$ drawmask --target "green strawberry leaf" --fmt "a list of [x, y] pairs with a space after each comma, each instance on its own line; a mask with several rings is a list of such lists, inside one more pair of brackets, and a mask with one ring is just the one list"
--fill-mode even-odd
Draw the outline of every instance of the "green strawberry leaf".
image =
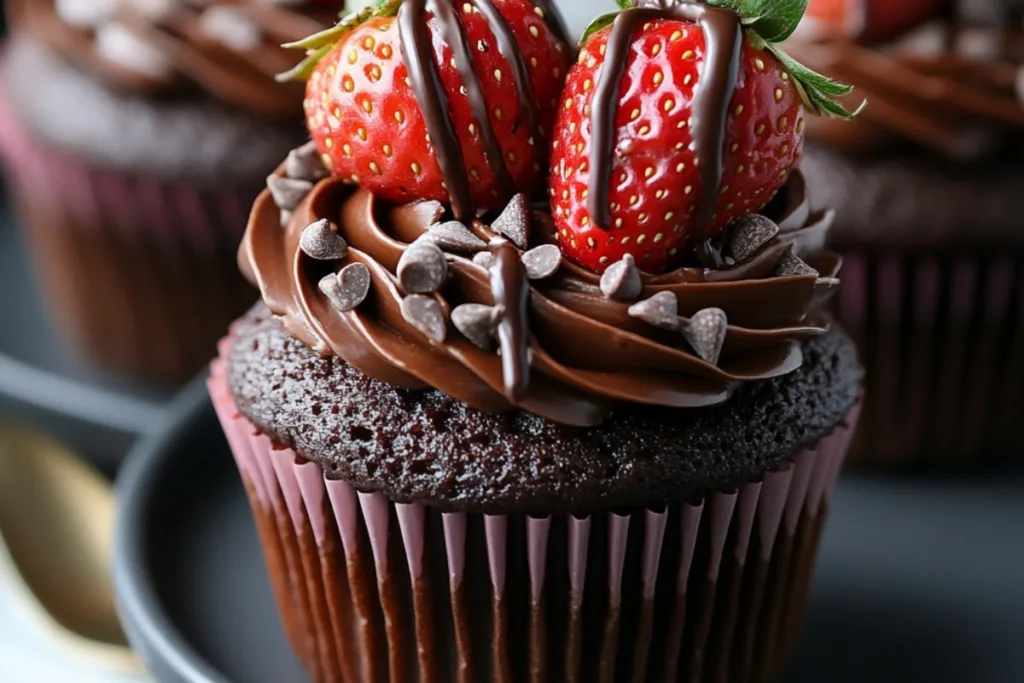
[[354, 30], [371, 18], [378, 17], [392, 17], [396, 15], [403, 0], [378, 0], [356, 11], [343, 15], [335, 25], [298, 41], [283, 44], [282, 47], [290, 49], [302, 49], [306, 51], [306, 57], [295, 67], [274, 77], [276, 81], [306, 80], [318, 61], [347, 34]]
[[745, 37], [753, 48], [770, 52], [790, 75], [805, 107], [814, 113], [845, 118], [856, 116], [863, 108], [864, 104], [851, 112], [837, 99], [848, 95], [853, 91], [852, 87], [838, 82], [807, 67], [786, 54], [778, 44], [790, 36], [798, 26], [809, 0], [706, 0], [709, 4], [738, 13], [745, 28]]
[[800, 22], [807, 8], [808, 0], [759, 0], [760, 10], [757, 14], [759, 18], [749, 25], [766, 40], [774, 43], [783, 41], [792, 35]]
[[604, 14], [597, 17], [586, 27], [579, 41], [581, 45], [588, 40], [590, 36], [608, 26], [612, 24], [620, 13], [619, 11], [616, 11]]
[[844, 105], [836, 99], [853, 93], [853, 87], [839, 83], [828, 77], [818, 73], [801, 64], [787, 54], [777, 44], [769, 43], [764, 47], [778, 59], [780, 63], [791, 75], [805, 105], [813, 112], [848, 119], [858, 115], [866, 105], [866, 101], [862, 102], [855, 111], [848, 111]]
[[633, 8], [634, 4], [632, 0], [616, 0], [616, 4], [620, 9], [624, 10]]

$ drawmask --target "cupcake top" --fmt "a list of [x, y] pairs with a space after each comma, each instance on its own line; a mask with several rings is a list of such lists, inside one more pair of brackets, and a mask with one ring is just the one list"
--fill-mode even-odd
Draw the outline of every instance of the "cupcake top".
[[[876, 0], [847, 3], [849, 16], [839, 25], [809, 18], [789, 51], [814, 68], [856, 86], [858, 95], [873, 103], [853, 124], [838, 126], [824, 119], [809, 123], [809, 137], [847, 153], [861, 156], [903, 145], [931, 152], [957, 163], [987, 161], [1006, 154], [1009, 144], [1014, 150], [1024, 131], [1024, 95], [1018, 73], [1024, 58], [1024, 38], [1017, 10], [1008, 2], [910, 0], [895, 10]], [[903, 17], [886, 16], [902, 8]]]
[[303, 90], [299, 84], [276, 82], [275, 75], [291, 66], [292, 56], [281, 44], [293, 41], [330, 25], [342, 2], [312, 0], [296, 5], [257, 0], [239, 2], [176, 0], [13, 0], [9, 5], [13, 21], [50, 50], [119, 89], [149, 96], [170, 96], [204, 92], [231, 105], [265, 118], [280, 119], [294, 118]]
[[239, 264], [292, 336], [323, 355], [336, 355], [367, 376], [403, 389], [437, 389], [470, 407], [493, 413], [519, 409], [570, 426], [597, 426], [621, 403], [688, 409], [722, 404], [744, 383], [786, 375], [802, 364], [801, 342], [827, 332], [821, 305], [836, 286], [841, 260], [823, 247], [833, 214], [810, 211], [804, 179], [796, 170], [805, 128], [802, 108], [842, 116], [850, 114], [830, 98], [849, 90], [794, 63], [774, 46], [795, 28], [800, 13], [763, 16], [754, 33], [743, 33], [739, 13], [710, 5], [648, 3], [598, 20], [585, 37], [575, 65], [553, 6], [523, 0], [405, 0], [346, 18], [336, 28], [302, 43], [310, 58], [293, 73], [308, 77], [305, 110], [313, 141], [291, 153], [254, 205]]

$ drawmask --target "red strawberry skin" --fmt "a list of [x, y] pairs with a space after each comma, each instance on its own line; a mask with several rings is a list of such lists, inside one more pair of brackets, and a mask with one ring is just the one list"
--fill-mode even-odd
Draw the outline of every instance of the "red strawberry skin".
[[[549, 192], [560, 245], [565, 255], [598, 274], [627, 254], [632, 254], [643, 271], [660, 272], [684, 263], [694, 248], [698, 200], [704, 189], [692, 146], [692, 103], [705, 53], [705, 36], [695, 24], [669, 20], [654, 20], [634, 35], [620, 89], [612, 179], [609, 195], [612, 225], [596, 226], [587, 208], [590, 176], [590, 113], [596, 85], [601, 74], [609, 27], [590, 37], [569, 75], [555, 123]], [[715, 236], [737, 217], [761, 210], [783, 185], [801, 156], [805, 121], [798, 93], [775, 57], [744, 42], [736, 91], [729, 107], [724, 149], [724, 172], [716, 211], [705, 236]]]
[[[380, 196], [398, 202], [428, 199], [447, 201], [448, 195], [434, 149], [428, 142], [428, 129], [410, 84], [401, 52], [397, 19], [380, 17], [371, 19], [347, 35], [317, 64], [308, 81], [304, 105], [308, 127], [327, 167], [337, 176], [348, 178]], [[512, 69], [502, 54], [484, 16], [469, 4], [456, 4], [486, 102], [489, 118], [499, 140], [506, 167], [520, 192], [535, 191], [543, 181], [546, 164], [546, 140], [532, 140], [526, 112], [520, 107]], [[569, 50], [549, 28], [539, 10], [525, 0], [493, 0], [520, 46], [539, 108], [538, 122], [545, 135], [550, 135], [557, 100], [570, 64]], [[486, 157], [479, 124], [473, 116], [451, 48], [442, 41], [434, 19], [430, 18], [434, 57], [450, 103], [450, 112], [469, 174], [474, 204], [483, 210], [499, 204], [497, 179]]]

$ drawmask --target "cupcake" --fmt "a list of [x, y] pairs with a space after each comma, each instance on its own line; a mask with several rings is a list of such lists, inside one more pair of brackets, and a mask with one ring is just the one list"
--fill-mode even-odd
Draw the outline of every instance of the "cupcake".
[[[782, 68], [775, 44], [742, 31], [739, 14], [703, 5], [631, 8], [601, 21], [585, 39], [575, 65], [554, 6], [532, 0], [404, 0], [342, 21], [336, 30], [308, 40], [306, 117], [319, 156], [303, 147], [278, 168], [254, 206], [238, 260], [264, 299], [233, 325], [212, 366], [209, 390], [247, 490], [287, 636], [314, 681], [766, 681], [778, 677], [797, 642], [829, 499], [859, 413], [860, 369], [854, 345], [822, 309], [838, 282], [841, 259], [823, 247], [834, 213], [812, 210], [798, 163], [805, 125], [797, 73]], [[841, 111], [821, 89], [846, 89], [818, 78], [801, 90], [809, 107]], [[789, 33], [799, 17], [771, 14], [757, 27], [776, 39]]]
[[[1021, 452], [1024, 434], [1019, 416], [1024, 410], [1022, 342], [1024, 338], [1024, 206], [1019, 189], [1024, 172], [1017, 156], [1024, 133], [1024, 118], [1018, 74], [1024, 58], [1019, 25], [1011, 23], [1010, 3], [974, 2], [954, 4], [955, 16], [941, 15], [894, 41], [879, 44], [848, 37], [791, 47], [794, 54], [811, 66], [857, 86], [857, 96], [867, 98], [871, 106], [848, 127], [821, 120], [808, 123], [808, 145], [803, 166], [814, 200], [838, 211], [831, 244], [846, 256], [845, 277], [837, 299], [839, 319], [858, 342], [867, 370], [865, 416], [852, 460], [886, 466], [971, 465]], [[893, 34], [871, 24], [875, 14], [857, 26], [869, 36]], [[923, 5], [918, 20], [929, 16]], [[942, 3], [932, 3], [932, 17]]]
[[19, 220], [55, 324], [78, 349], [116, 371], [163, 382], [175, 382], [191, 375], [206, 361], [226, 323], [249, 307], [256, 294], [231, 268], [250, 205], [283, 154], [303, 140], [301, 118], [295, 113], [302, 96], [301, 85], [275, 83], [274, 73], [288, 69], [293, 59], [279, 44], [332, 24], [329, 3], [308, 11], [261, 2], [193, 4], [171, 0], [12, 0], [8, 5], [11, 35], [0, 62], [0, 155]]

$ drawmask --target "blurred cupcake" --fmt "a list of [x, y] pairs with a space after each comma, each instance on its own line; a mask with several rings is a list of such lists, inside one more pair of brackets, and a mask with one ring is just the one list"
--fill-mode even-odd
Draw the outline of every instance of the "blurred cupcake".
[[275, 83], [273, 74], [291, 67], [291, 56], [278, 45], [330, 24], [332, 12], [325, 3], [308, 12], [263, 2], [191, 4], [174, 0], [11, 0], [8, 8], [11, 34], [0, 64], [0, 156], [26, 238], [55, 323], [76, 346], [108, 367], [138, 376], [169, 382], [182, 380], [202, 366], [225, 323], [249, 306], [256, 293], [235, 274], [232, 263], [251, 202], [282, 155], [305, 138], [296, 110], [303, 94], [299, 85]]
[[[867, 369], [865, 415], [853, 459], [887, 465], [965, 464], [1024, 451], [1024, 385], [1024, 248], [1024, 167], [1019, 160], [1024, 131], [1019, 72], [1024, 60], [1024, 35], [1007, 2], [971, 2], [955, 6], [955, 16], [934, 21], [894, 43], [870, 46], [846, 39], [791, 48], [807, 64], [857, 87], [857, 95], [871, 104], [852, 125], [838, 126], [824, 120], [808, 123], [808, 146], [803, 167], [815, 199], [837, 210], [832, 244], [846, 255], [845, 276], [838, 300], [838, 317], [857, 340]], [[860, 28], [875, 34], [870, 10]]]
[[[820, 309], [836, 286], [841, 260], [823, 247], [834, 214], [811, 210], [798, 164], [804, 124], [800, 93], [773, 54], [750, 46], [729, 51], [742, 37], [740, 15], [701, 5], [631, 9], [587, 40], [575, 66], [552, 6], [527, 0], [406, 0], [344, 23], [328, 38], [308, 41], [306, 114], [317, 149], [293, 152], [255, 203], [238, 260], [264, 300], [234, 325], [211, 369], [210, 393], [245, 483], [288, 636], [314, 681], [766, 681], [778, 677], [798, 639], [828, 501], [857, 418], [861, 373], [853, 344]], [[586, 199], [595, 195], [610, 215], [591, 214]], [[619, 84], [643, 72], [642, 94]]]

